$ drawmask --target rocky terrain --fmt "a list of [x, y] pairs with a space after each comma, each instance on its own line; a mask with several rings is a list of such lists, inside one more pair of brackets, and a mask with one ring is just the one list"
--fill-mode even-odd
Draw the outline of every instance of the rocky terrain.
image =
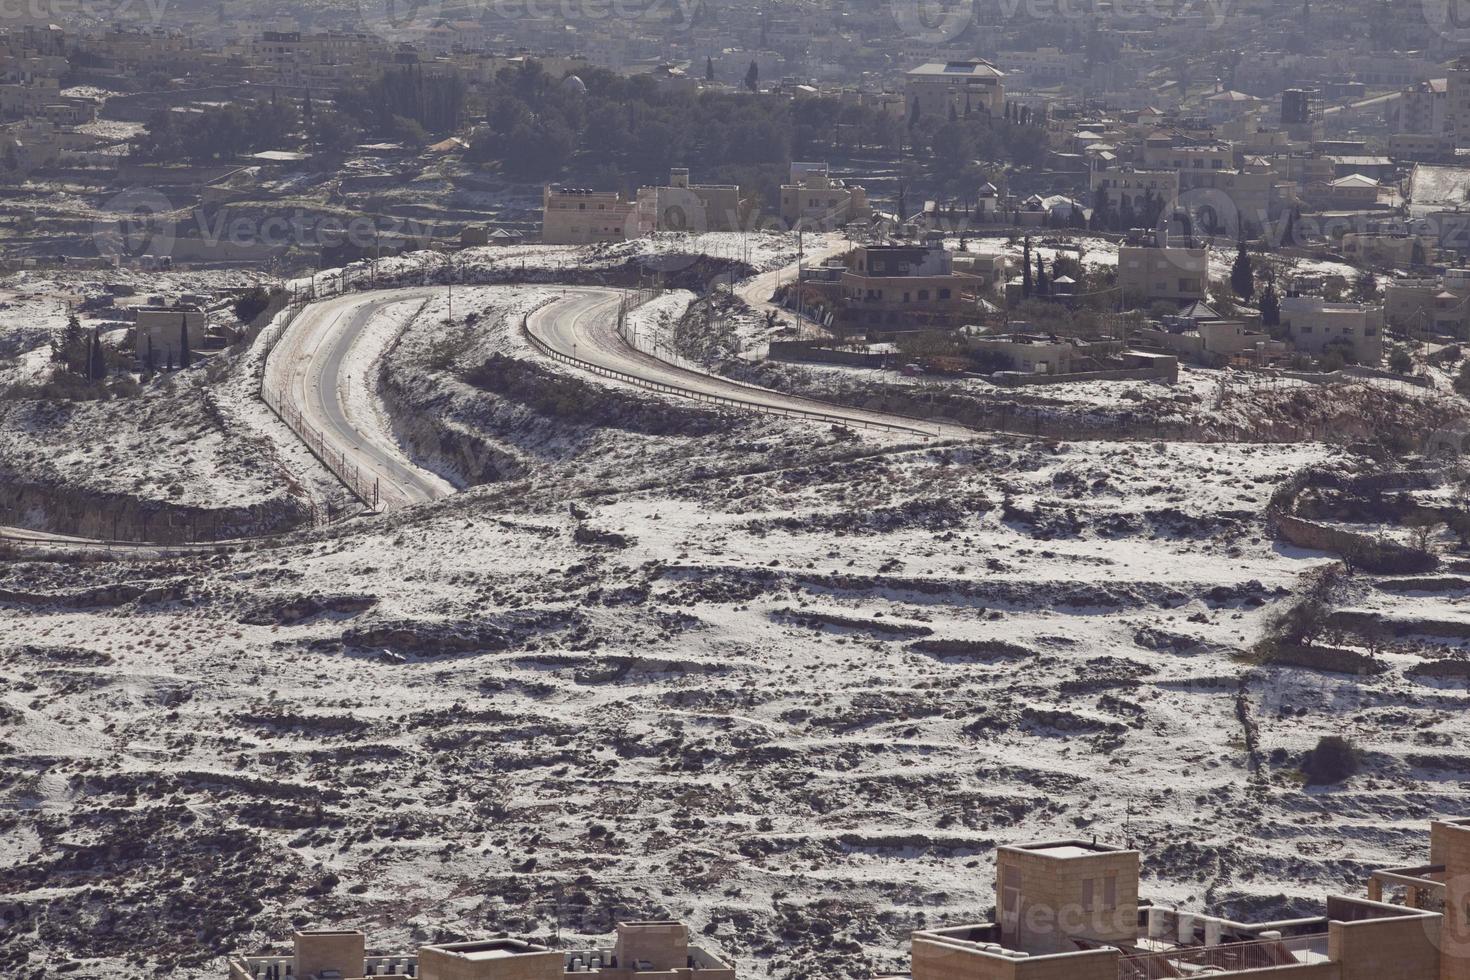
[[[501, 932], [567, 945], [604, 936], [615, 918], [677, 916], [738, 960], [742, 976], [865, 978], [905, 968], [909, 930], [990, 916], [994, 846], [1025, 839], [1080, 835], [1143, 849], [1148, 898], [1242, 916], [1306, 913], [1328, 892], [1360, 893], [1368, 868], [1420, 860], [1425, 820], [1468, 809], [1470, 740], [1464, 725], [1470, 569], [1456, 526], [1466, 474], [1431, 461], [1390, 462], [1376, 445], [1163, 440], [1063, 441], [1018, 434], [933, 442], [729, 413], [596, 379], [533, 355], [517, 326], [550, 288], [459, 285], [453, 326], [437, 298], [405, 307], [372, 389], [403, 449], [463, 492], [384, 516], [304, 523], [292, 534], [179, 558], [0, 551], [0, 968], [13, 977], [218, 976], [223, 952], [268, 946], [302, 926], [360, 926], [378, 948]], [[274, 459], [307, 506], [336, 509], [320, 469], [250, 394], [261, 351], [251, 348], [208, 387], [232, 440], [253, 432], [259, 457], [218, 436], [217, 457], [242, 470]], [[1323, 735], [1351, 739], [1358, 771], [1331, 783], [1311, 783], [1302, 762]], [[121, 457], [135, 434], [59, 431], [59, 439]], [[641, 313], [640, 330], [674, 330], [681, 301], [666, 297]], [[1048, 409], [1081, 420], [1103, 390]], [[1380, 411], [1379, 388], [1366, 385], [1353, 413]], [[1168, 389], [1127, 383], [1125, 389], [1161, 406]], [[220, 465], [218, 485], [256, 485]], [[1244, 419], [1261, 406], [1226, 401]]]
[[[1018, 440], [926, 447], [856, 444], [797, 427], [751, 428], [711, 445], [708, 477], [662, 472], [658, 444], [687, 434], [638, 433], [646, 451], [618, 456], [627, 483], [603, 485], [548, 466], [373, 523], [344, 523], [279, 546], [167, 562], [7, 563], [0, 581], [7, 620], [0, 722], [5, 800], [0, 902], [10, 920], [0, 951], [11, 975], [211, 974], [220, 951], [267, 944], [303, 924], [363, 925], [381, 946], [504, 930], [545, 939], [602, 935], [614, 915], [680, 915], [754, 974], [862, 977], [900, 965], [910, 928], [988, 915], [991, 850], [1000, 841], [1082, 833], [1146, 848], [1150, 896], [1247, 914], [1304, 910], [1325, 891], [1357, 891], [1366, 867], [1414, 856], [1428, 815], [1463, 810], [1468, 779], [1463, 690], [1414, 673], [1423, 651], [1383, 651], [1384, 673], [1358, 677], [1255, 661], [1248, 655], [1306, 574], [1331, 559], [1273, 541], [1264, 516], [1277, 488], [1303, 466], [1344, 461], [1314, 447], [1058, 444]], [[1321, 734], [1347, 729], [1367, 752], [1367, 769], [1342, 786], [1304, 789], [1296, 762]], [[570, 454], [596, 471], [597, 451], [627, 432], [573, 427]], [[556, 412], [523, 399], [511, 410], [550, 430]]]

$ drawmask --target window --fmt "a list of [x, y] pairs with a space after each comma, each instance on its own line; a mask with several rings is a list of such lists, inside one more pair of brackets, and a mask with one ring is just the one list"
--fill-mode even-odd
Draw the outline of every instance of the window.
[[1008, 866], [1003, 869], [1002, 878], [1002, 909], [1008, 916], [1013, 918], [1019, 915], [1021, 903], [1020, 884], [1020, 872], [1016, 867]]
[[1109, 875], [1105, 880], [1103, 894], [1103, 903], [1105, 907], [1115, 907], [1117, 904], [1117, 875]]
[[1091, 909], [1095, 907], [1095, 879], [1087, 878], [1082, 881], [1082, 897], [1081, 904], [1084, 909]]
[[918, 299], [921, 303], [929, 300], [929, 289], [918, 290]]
[[948, 288], [942, 288], [938, 290], [938, 298], [942, 300], [946, 300], [951, 298], [951, 290]]

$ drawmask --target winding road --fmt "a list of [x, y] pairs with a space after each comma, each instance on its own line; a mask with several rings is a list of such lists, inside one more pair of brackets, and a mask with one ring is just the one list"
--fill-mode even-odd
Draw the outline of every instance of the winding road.
[[855, 408], [789, 394], [683, 368], [632, 347], [617, 330], [617, 310], [624, 294], [619, 290], [568, 287], [566, 298], [532, 313], [526, 329], [548, 349], [571, 360], [668, 393], [703, 400], [714, 400], [747, 410], [789, 417], [805, 417], [825, 424], [843, 424], [855, 429], [879, 429], [925, 437], [962, 437], [974, 434], [965, 427]]
[[[349, 293], [308, 305], [289, 323], [266, 359], [263, 390], [268, 402], [316, 455], [355, 493], [381, 510], [394, 510], [452, 495], [456, 488], [441, 476], [416, 464], [398, 444], [373, 402], [364, 374], [390, 346], [396, 330], [375, 328], [375, 319], [396, 307], [411, 303], [421, 307], [439, 287]], [[618, 312], [627, 292], [607, 287], [565, 287], [561, 297], [531, 313], [524, 326], [536, 348], [575, 367], [664, 393], [763, 413], [921, 437], [965, 437], [974, 433], [960, 426], [853, 408], [745, 384], [681, 367], [634, 348], [619, 332]], [[160, 546], [145, 542], [106, 542], [0, 526], [0, 539], [63, 548], [77, 547], [181, 550], [218, 546], [214, 544]], [[741, 286], [741, 293], [760, 303], [786, 270], [775, 270]], [[353, 365], [359, 373], [354, 392]]]
[[[378, 293], [352, 293], [305, 307], [273, 349], [266, 365], [266, 390], [274, 393], [283, 418], [294, 411], [303, 440], [341, 476], [365, 488], [376, 486], [375, 496], [383, 509], [395, 509], [453, 494], [456, 489], [442, 477], [413, 463], [389, 434], [367, 416], [366, 401], [352, 399], [352, 379], [346, 360], [363, 338], [373, 318], [402, 303], [422, 306], [434, 290], [419, 287]], [[365, 388], [365, 378], [358, 377], [358, 385]]]

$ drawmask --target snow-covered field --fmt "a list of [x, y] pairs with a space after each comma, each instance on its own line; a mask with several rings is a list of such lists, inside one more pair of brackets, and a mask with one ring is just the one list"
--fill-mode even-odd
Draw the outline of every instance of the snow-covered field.
[[[1383, 654], [1388, 672], [1362, 678], [1255, 663], [1247, 654], [1305, 574], [1330, 560], [1273, 539], [1263, 516], [1274, 492], [1301, 468], [1348, 459], [1322, 444], [1107, 442], [985, 437], [927, 446], [665, 400], [533, 357], [517, 325], [555, 289], [463, 285], [424, 303], [383, 317], [351, 374], [373, 380], [350, 400], [357, 417], [388, 427], [415, 459], [466, 489], [451, 497], [375, 519], [353, 519], [226, 553], [170, 560], [0, 563], [0, 907], [16, 914], [0, 938], [0, 968], [23, 975], [218, 977], [218, 953], [276, 942], [301, 926], [361, 927], [383, 948], [503, 931], [568, 945], [607, 934], [612, 918], [676, 916], [738, 959], [742, 976], [864, 978], [904, 969], [910, 929], [989, 916], [994, 846], [1024, 839], [1091, 835], [1144, 850], [1148, 898], [1242, 916], [1302, 913], [1330, 892], [1360, 893], [1366, 867], [1418, 861], [1427, 818], [1465, 810], [1470, 787], [1464, 689], [1411, 674], [1433, 651], [1402, 644]], [[1230, 392], [1230, 377], [1193, 371], [1182, 388], [1089, 386], [1045, 394], [1054, 412], [1090, 412], [1136, 388], [1140, 399], [1238, 418], [1301, 407]], [[292, 473], [314, 466], [250, 400], [251, 350], [216, 393], [222, 412]], [[1345, 733], [1365, 751], [1365, 772], [1338, 786], [1303, 788], [1296, 762], [1320, 735]], [[1356, 578], [1353, 604], [1446, 619], [1462, 616], [1470, 589], [1426, 596]], [[633, 314], [638, 330], [665, 342], [689, 295], [672, 293]], [[1351, 409], [1365, 416], [1380, 406], [1365, 384]]]

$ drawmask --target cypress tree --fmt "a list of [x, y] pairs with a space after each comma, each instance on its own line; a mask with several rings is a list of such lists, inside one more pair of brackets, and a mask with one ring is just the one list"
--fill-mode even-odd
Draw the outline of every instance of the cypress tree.
[[1280, 311], [1279, 300], [1273, 280], [1268, 282], [1261, 296], [1259, 306], [1263, 327], [1274, 328], [1280, 326]]
[[187, 318], [181, 319], [180, 332], [180, 359], [179, 364], [181, 369], [187, 369], [191, 367], [192, 359], [187, 328]]
[[53, 339], [51, 359], [73, 374], [86, 375], [90, 368], [90, 348], [89, 341], [76, 315], [72, 313], [68, 317], [66, 324], [59, 338]]
[[100, 381], [106, 378], [106, 363], [104, 346], [100, 336], [100, 327], [96, 327], [93, 332], [91, 338], [88, 379], [94, 381]]
[[1237, 254], [1231, 273], [1231, 287], [1235, 294], [1244, 302], [1250, 302], [1254, 294], [1253, 267], [1247, 250], [1243, 229], [1239, 237]]
[[1028, 299], [1032, 297], [1034, 290], [1034, 285], [1031, 264], [1031, 244], [1029, 236], [1023, 240], [1023, 262], [1022, 299]]

